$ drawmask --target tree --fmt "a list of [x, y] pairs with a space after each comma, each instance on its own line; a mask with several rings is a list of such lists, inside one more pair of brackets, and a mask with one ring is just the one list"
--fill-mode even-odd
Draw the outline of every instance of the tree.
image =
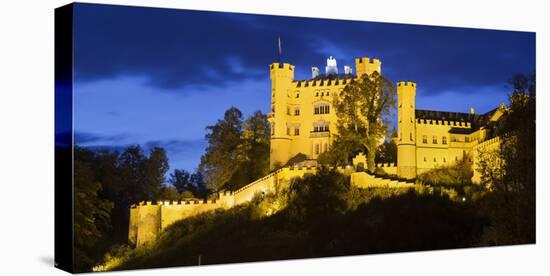
[[190, 181], [191, 183], [195, 188], [194, 196], [197, 197], [201, 198], [205, 198], [209, 195], [209, 190], [201, 172], [198, 169], [196, 172], [190, 175]]
[[105, 233], [110, 229], [110, 212], [113, 206], [112, 202], [99, 198], [98, 193], [101, 189], [101, 183], [94, 181], [95, 177], [89, 164], [87, 164], [77, 159], [74, 163], [74, 227], [75, 235], [74, 239], [75, 253], [75, 265], [77, 271], [86, 271], [95, 264], [93, 253], [97, 250], [94, 248], [101, 239], [105, 237]]
[[378, 148], [377, 154], [375, 159], [376, 163], [397, 163], [397, 145], [395, 139], [397, 136], [397, 132], [395, 128], [393, 128], [392, 131], [391, 136], [386, 138], [384, 141]]
[[536, 78], [534, 74], [530, 76], [519, 74], [513, 77], [509, 82], [512, 92], [509, 98], [510, 104], [501, 121], [498, 130], [500, 141], [500, 148], [492, 154], [497, 156], [490, 156], [489, 160], [496, 160], [500, 169], [495, 176], [492, 163], [485, 164], [481, 161], [481, 178], [490, 185], [494, 192], [489, 195], [487, 202], [486, 210], [490, 215], [493, 222], [485, 233], [483, 242], [487, 244], [507, 244], [530, 243], [535, 242], [536, 230], [535, 206], [536, 150], [535, 136], [536, 120]]
[[157, 147], [153, 147], [150, 152], [150, 154], [145, 163], [145, 173], [144, 194], [147, 199], [152, 200], [156, 199], [160, 192], [166, 180], [165, 176], [169, 168], [168, 157], [167, 159], [166, 151], [162, 148]]
[[184, 193], [185, 191], [189, 191], [194, 192], [194, 188], [191, 183], [190, 178], [190, 173], [185, 170], [175, 169], [173, 173], [171, 174], [168, 182], [176, 189], [178, 193]]
[[392, 82], [386, 79], [377, 72], [374, 72], [370, 75], [364, 75], [345, 86], [341, 93], [334, 98], [334, 107], [338, 118], [337, 125], [337, 134], [333, 143], [332, 149], [328, 155], [324, 159], [337, 165], [343, 165], [348, 164], [352, 157], [360, 151], [367, 151], [367, 164], [369, 172], [373, 172], [375, 168], [375, 158], [378, 141], [382, 139], [386, 133], [389, 122], [385, 118], [391, 115], [391, 111], [395, 106], [395, 101], [396, 91]]
[[226, 188], [234, 190], [252, 182], [268, 173], [269, 169], [270, 137], [270, 127], [267, 120], [267, 116], [260, 111], [256, 111], [251, 116], [247, 118], [243, 124], [243, 132], [237, 150], [237, 156], [238, 168], [231, 180], [231, 185], [227, 185]]
[[237, 149], [240, 143], [240, 138], [242, 134], [242, 114], [240, 110], [232, 106], [225, 112], [223, 120], [219, 120], [215, 125], [207, 127], [208, 132], [205, 136], [207, 140], [208, 144], [204, 154], [201, 158], [199, 169], [204, 176], [208, 187], [213, 190], [217, 190], [226, 185], [231, 179], [238, 166], [237, 157]]

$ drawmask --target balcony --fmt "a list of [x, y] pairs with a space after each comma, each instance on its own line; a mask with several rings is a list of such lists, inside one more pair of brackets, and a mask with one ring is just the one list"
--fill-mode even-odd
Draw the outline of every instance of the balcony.
[[330, 133], [329, 131], [325, 131], [319, 132], [311, 131], [310, 134], [310, 138], [315, 138], [330, 137]]

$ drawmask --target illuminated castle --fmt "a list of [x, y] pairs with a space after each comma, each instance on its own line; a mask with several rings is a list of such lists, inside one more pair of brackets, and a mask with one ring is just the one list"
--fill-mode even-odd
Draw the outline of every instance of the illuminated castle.
[[[283, 166], [293, 157], [300, 153], [305, 155], [310, 159], [317, 159], [320, 154], [329, 150], [337, 130], [336, 126], [337, 118], [332, 105], [333, 100], [351, 80], [357, 79], [364, 74], [369, 75], [376, 71], [381, 73], [381, 60], [364, 57], [355, 59], [355, 75], [350, 66], [344, 66], [344, 73], [338, 73], [337, 62], [333, 57], [328, 57], [324, 75], [320, 74], [318, 67], [312, 67], [311, 80], [294, 80], [295, 65], [275, 62], [270, 65], [271, 91], [271, 112], [267, 115], [272, 128], [270, 164], [272, 168]], [[414, 179], [418, 174], [439, 166], [452, 164], [464, 158], [470, 159], [475, 158], [474, 149], [493, 136], [490, 130], [492, 125], [499, 119], [506, 107], [502, 105], [486, 114], [475, 114], [473, 109], [466, 113], [419, 110], [415, 108], [416, 82], [397, 82], [398, 106], [398, 151], [397, 166], [393, 165], [379, 166], [385, 173], [397, 175], [403, 178]]]

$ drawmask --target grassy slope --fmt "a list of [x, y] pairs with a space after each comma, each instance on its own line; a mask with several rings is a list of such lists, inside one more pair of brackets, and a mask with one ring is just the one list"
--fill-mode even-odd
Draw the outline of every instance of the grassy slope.
[[469, 247], [476, 244], [487, 221], [476, 214], [475, 208], [467, 203], [461, 203], [449, 200], [446, 196], [428, 194], [420, 195], [413, 191], [405, 193], [382, 196], [386, 198], [373, 197], [378, 192], [374, 190], [355, 191], [354, 200], [365, 202], [349, 208], [346, 212], [323, 215], [309, 209], [306, 215], [298, 211], [303, 206], [293, 206], [268, 217], [262, 216], [263, 208], [260, 200], [228, 210], [207, 213], [175, 223], [164, 232], [157, 243], [127, 252], [123, 257], [110, 265], [109, 269], [126, 269], [192, 265], [196, 265], [200, 254], [202, 264], [260, 261], [299, 258], [392, 252]]

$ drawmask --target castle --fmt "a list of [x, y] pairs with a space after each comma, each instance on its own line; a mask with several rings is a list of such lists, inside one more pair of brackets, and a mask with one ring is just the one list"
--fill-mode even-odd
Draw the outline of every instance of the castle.
[[[271, 112], [267, 115], [272, 128], [270, 164], [272, 168], [280, 167], [297, 154], [304, 154], [310, 159], [317, 159], [321, 153], [328, 151], [337, 131], [336, 125], [337, 117], [333, 108], [333, 102], [347, 84], [365, 74], [369, 75], [376, 71], [381, 74], [381, 60], [364, 57], [355, 59], [355, 74], [350, 66], [344, 66], [344, 73], [338, 73], [337, 61], [332, 57], [328, 57], [324, 75], [319, 73], [319, 68], [313, 66], [311, 78], [307, 80], [294, 80], [295, 65], [277, 62], [270, 65], [271, 91]], [[494, 136], [491, 130], [493, 125], [499, 120], [506, 108], [504, 104], [484, 114], [476, 114], [472, 107], [469, 113], [449, 112], [416, 109], [415, 99], [417, 86], [415, 82], [402, 81], [397, 82], [398, 148], [397, 166], [380, 166], [385, 173], [395, 175], [407, 179], [415, 179], [417, 175], [439, 166], [450, 165], [465, 158], [471, 161], [475, 156], [475, 148]]]
[[[320, 154], [329, 150], [335, 134], [337, 118], [332, 106], [333, 100], [349, 82], [365, 74], [369, 75], [376, 71], [381, 73], [381, 62], [377, 59], [355, 58], [355, 76], [350, 66], [344, 66], [344, 73], [339, 74], [336, 59], [329, 57], [324, 74], [320, 74], [317, 67], [312, 67], [312, 78], [308, 80], [294, 80], [294, 65], [286, 63], [274, 63], [270, 64], [271, 87], [271, 111], [268, 116], [272, 131], [271, 140], [270, 167], [274, 168], [286, 164], [289, 159], [300, 153], [305, 154], [311, 160], [297, 165], [284, 166], [261, 178], [235, 191], [222, 191], [210, 200], [198, 200], [147, 202], [132, 205], [130, 211], [129, 234], [129, 242], [139, 246], [156, 239], [163, 230], [177, 221], [205, 212], [217, 209], [226, 209], [251, 201], [254, 196], [273, 193], [288, 186], [294, 178], [300, 178], [317, 172], [315, 161]], [[419, 110], [415, 108], [416, 82], [397, 82], [398, 135], [397, 139], [398, 153], [397, 164], [377, 164], [377, 168], [387, 174], [397, 176], [402, 179], [415, 179], [419, 174], [438, 167], [453, 164], [465, 158], [472, 161], [474, 169], [473, 182], [479, 182], [479, 173], [475, 170], [478, 149], [498, 150], [500, 141], [491, 130], [501, 117], [506, 108], [504, 104], [484, 114], [475, 114], [473, 109], [466, 113]], [[413, 182], [379, 177], [357, 169], [366, 164], [365, 154], [358, 154], [352, 161], [352, 166], [334, 168], [349, 176], [351, 185], [362, 188], [384, 188], [389, 189], [412, 188]]]

